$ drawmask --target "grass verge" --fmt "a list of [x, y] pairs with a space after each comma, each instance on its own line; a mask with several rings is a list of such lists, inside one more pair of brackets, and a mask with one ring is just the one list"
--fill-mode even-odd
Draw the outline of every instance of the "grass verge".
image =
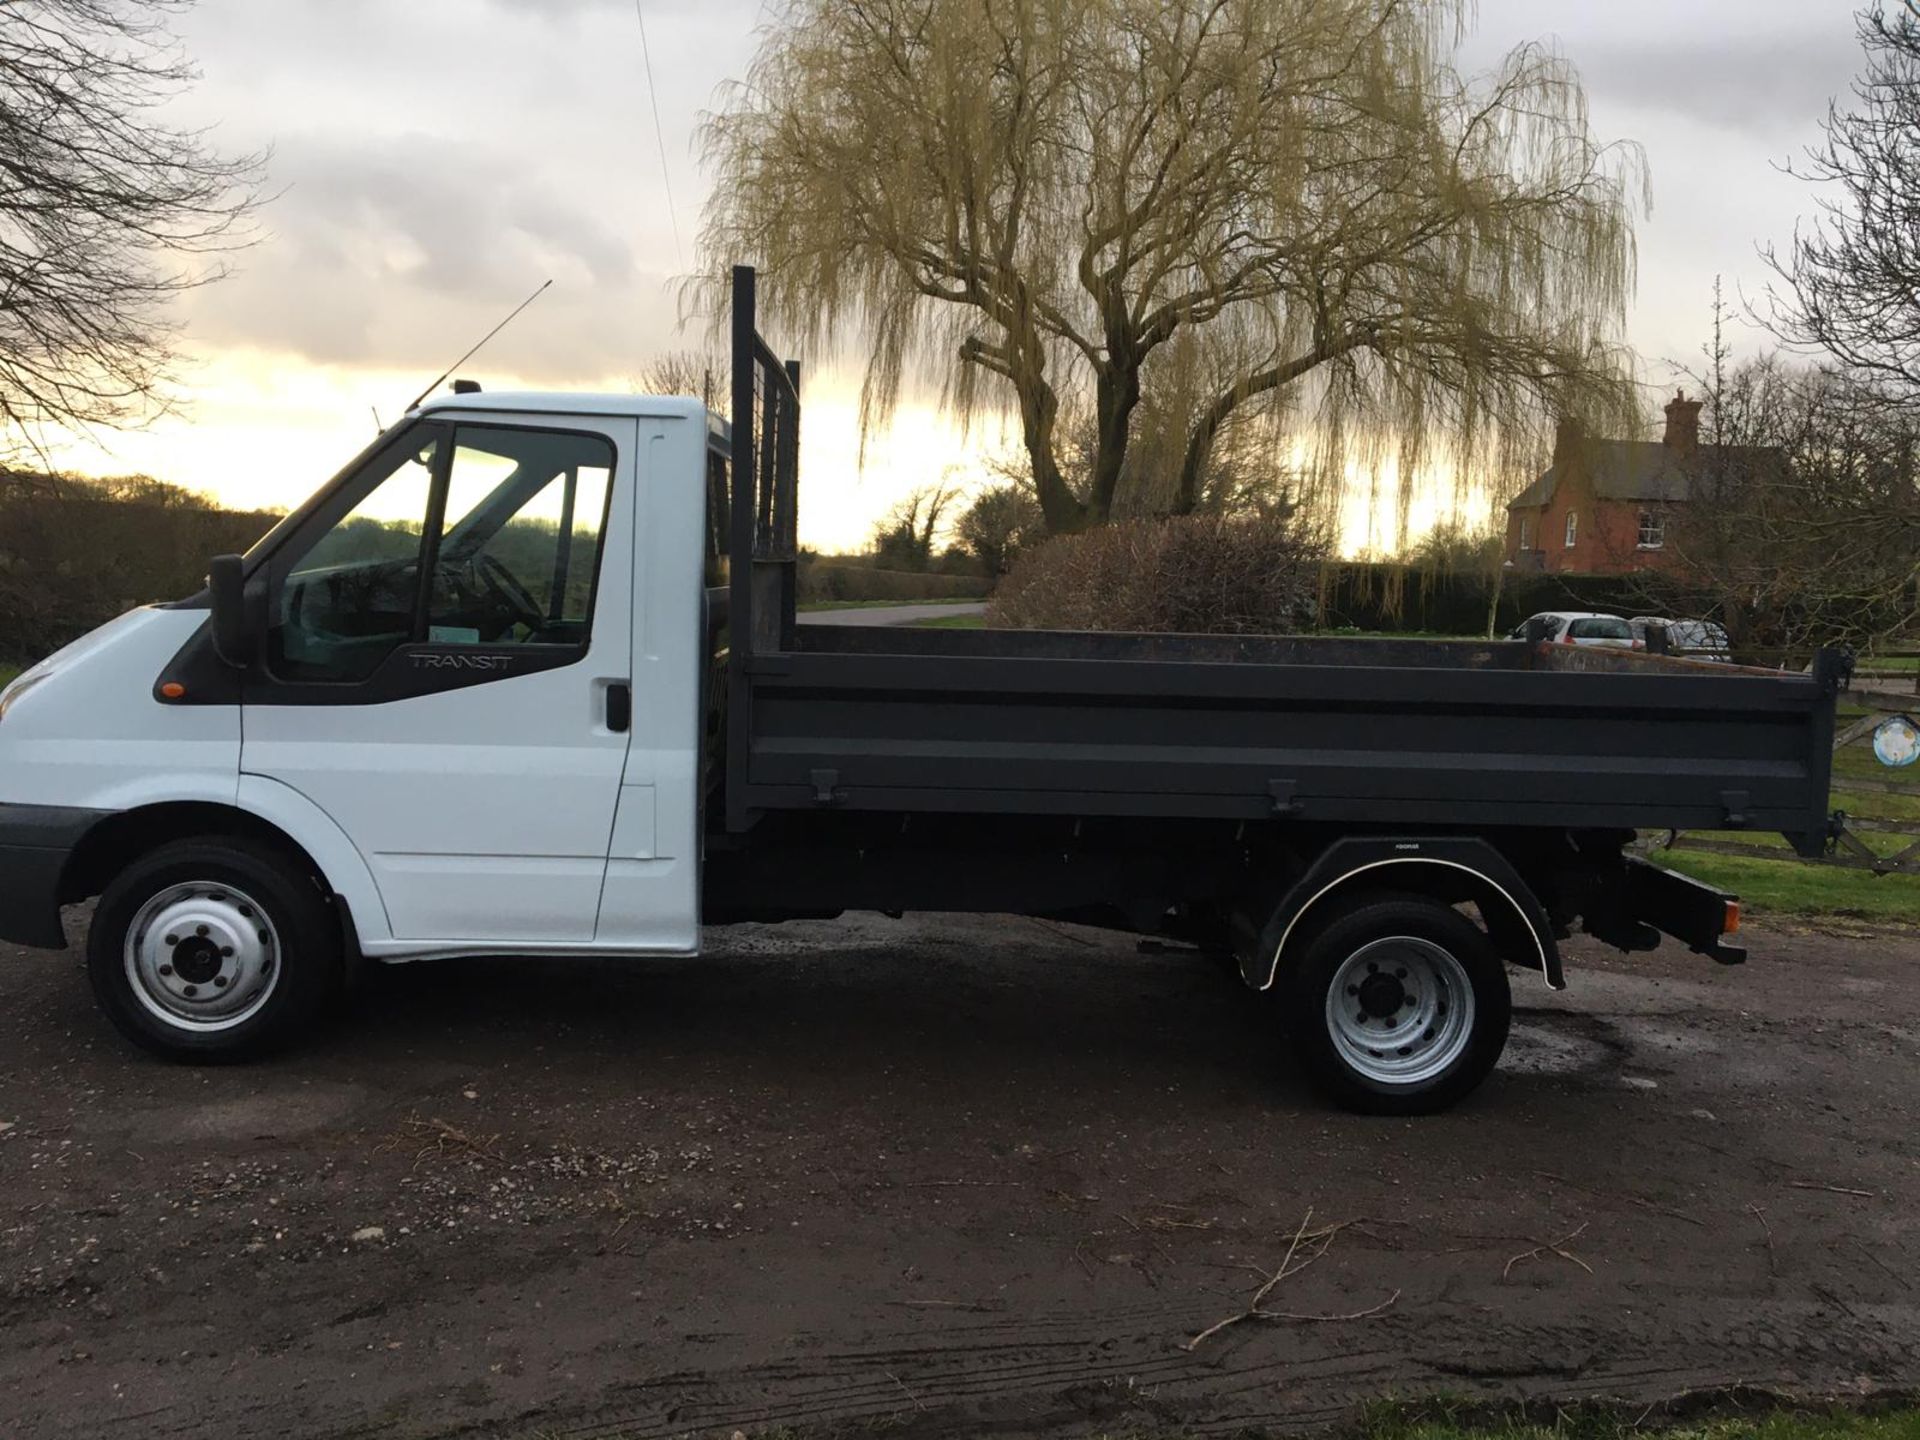
[[[1367, 1408], [1356, 1421], [1307, 1434], [1323, 1440], [1920, 1440], [1920, 1411], [1906, 1398], [1862, 1401], [1853, 1408], [1797, 1402], [1745, 1388], [1687, 1395], [1655, 1406], [1627, 1408], [1602, 1402], [1542, 1402], [1516, 1407], [1443, 1399], [1414, 1402], [1381, 1402]], [[757, 1440], [844, 1440], [882, 1428], [871, 1425], [826, 1429], [778, 1427], [751, 1432]], [[1103, 1440], [1192, 1440], [1193, 1431], [1149, 1425], [1094, 1431]], [[558, 1440], [559, 1430], [533, 1431], [528, 1440]], [[1277, 1432], [1235, 1431], [1250, 1440]]]
[[898, 608], [908, 606], [978, 604], [984, 600], [984, 596], [949, 596], [902, 599], [848, 600], [825, 600], [801, 603], [796, 608], [800, 612], [849, 610], [873, 608]]
[[1876, 876], [1872, 872], [1828, 866], [1687, 851], [1660, 851], [1651, 856], [1661, 865], [1739, 895], [1744, 914], [1800, 916], [1848, 916], [1888, 922], [1920, 923], [1920, 876], [1897, 874]]
[[1467, 1407], [1452, 1412], [1443, 1403], [1408, 1407], [1384, 1407], [1367, 1417], [1360, 1428], [1361, 1440], [1629, 1440], [1629, 1436], [1644, 1440], [1920, 1440], [1920, 1409], [1907, 1405], [1849, 1410], [1837, 1408], [1770, 1408], [1750, 1414], [1709, 1414], [1687, 1419], [1669, 1419], [1643, 1424], [1630, 1415], [1608, 1408], [1575, 1406], [1556, 1409], [1549, 1419], [1518, 1414], [1506, 1419]]
[[912, 622], [913, 626], [920, 628], [970, 629], [986, 629], [985, 616], [978, 614], [928, 617]]
[[4, 687], [21, 673], [21, 667], [4, 664], [0, 664], [0, 687]]

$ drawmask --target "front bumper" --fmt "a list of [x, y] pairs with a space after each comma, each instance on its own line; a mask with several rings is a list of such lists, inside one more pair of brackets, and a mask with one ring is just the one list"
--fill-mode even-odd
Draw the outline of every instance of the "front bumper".
[[110, 812], [92, 809], [0, 803], [0, 940], [53, 950], [66, 947], [60, 916], [60, 885], [69, 857], [86, 833]]

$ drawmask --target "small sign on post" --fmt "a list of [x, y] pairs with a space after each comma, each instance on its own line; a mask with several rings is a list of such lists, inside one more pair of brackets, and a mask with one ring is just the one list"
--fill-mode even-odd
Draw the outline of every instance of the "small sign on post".
[[1877, 759], [1884, 765], [1894, 768], [1902, 768], [1913, 764], [1920, 756], [1920, 727], [1907, 715], [1896, 715], [1885, 720], [1874, 730], [1873, 747]]

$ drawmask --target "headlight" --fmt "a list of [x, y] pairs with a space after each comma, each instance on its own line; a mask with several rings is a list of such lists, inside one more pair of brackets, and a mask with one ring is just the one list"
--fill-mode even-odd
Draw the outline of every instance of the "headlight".
[[48, 669], [29, 672], [19, 677], [0, 692], [0, 720], [4, 720], [8, 711], [23, 695], [54, 673]]

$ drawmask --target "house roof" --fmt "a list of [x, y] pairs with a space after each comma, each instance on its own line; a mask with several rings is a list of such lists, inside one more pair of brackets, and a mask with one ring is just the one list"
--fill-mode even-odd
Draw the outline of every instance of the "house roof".
[[[1750, 468], [1766, 452], [1756, 447], [1699, 446], [1690, 463], [1683, 463], [1681, 453], [1661, 442], [1590, 440], [1584, 442], [1580, 450], [1589, 470], [1593, 492], [1598, 499], [1631, 502], [1684, 502], [1692, 499], [1697, 477], [1728, 466]], [[1556, 458], [1555, 463], [1510, 503], [1509, 509], [1547, 506], [1570, 467], [1564, 458]]]

